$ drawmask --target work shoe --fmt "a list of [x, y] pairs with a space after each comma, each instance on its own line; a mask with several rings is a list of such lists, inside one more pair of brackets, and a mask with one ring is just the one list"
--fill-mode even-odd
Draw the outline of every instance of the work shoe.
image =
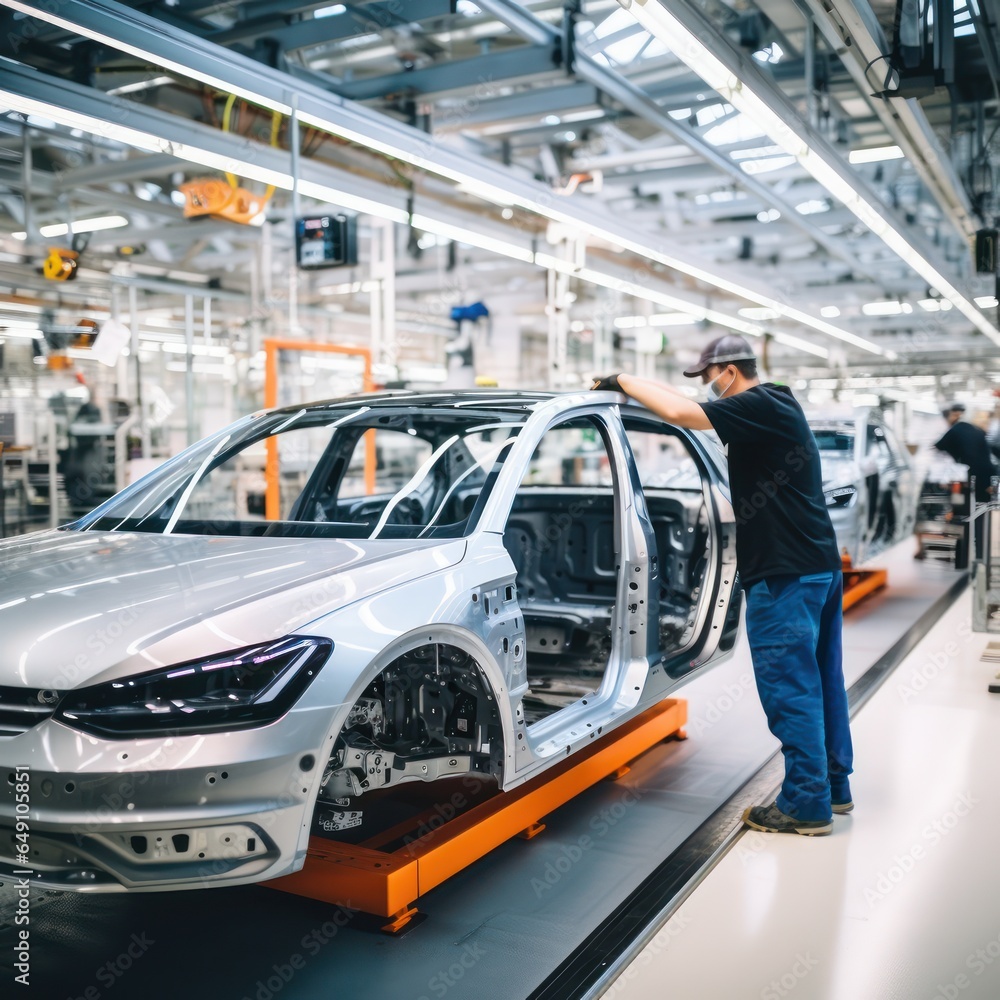
[[854, 810], [854, 802], [849, 800], [849, 801], [838, 803], [832, 803], [832, 812], [835, 814], [847, 814]]
[[795, 833], [807, 836], [818, 836], [830, 834], [833, 829], [832, 819], [827, 821], [815, 820], [799, 820], [782, 812], [774, 802], [769, 805], [759, 805], [748, 808], [742, 816], [744, 824], [753, 829], [764, 832], [779, 833]]

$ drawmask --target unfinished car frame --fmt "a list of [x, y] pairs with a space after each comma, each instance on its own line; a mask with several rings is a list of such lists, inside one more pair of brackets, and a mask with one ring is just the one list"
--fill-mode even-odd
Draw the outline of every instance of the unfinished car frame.
[[[724, 461], [708, 437], [671, 427], [614, 392], [552, 394], [470, 391], [380, 393], [254, 414], [193, 446], [70, 526], [0, 543], [0, 622], [7, 652], [0, 678], [0, 760], [8, 777], [0, 794], [0, 869], [9, 873], [29, 859], [34, 879], [51, 887], [96, 891], [189, 888], [263, 881], [301, 868], [311, 832], [340, 832], [365, 823], [366, 795], [410, 783], [471, 774], [508, 791], [642, 712], [732, 647], [739, 619], [732, 509], [724, 494]], [[17, 819], [30, 825], [30, 858], [23, 853]]]
[[850, 416], [809, 416], [809, 422], [820, 452], [826, 501], [841, 549], [849, 555], [854, 564], [859, 564], [913, 533], [920, 485], [909, 454], [900, 443], [878, 410], [861, 406]]

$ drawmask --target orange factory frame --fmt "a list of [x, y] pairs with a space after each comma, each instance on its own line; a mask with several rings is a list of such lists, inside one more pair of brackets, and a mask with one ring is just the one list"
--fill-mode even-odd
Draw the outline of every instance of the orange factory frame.
[[888, 575], [885, 569], [854, 569], [849, 556], [845, 553], [842, 557], [843, 587], [843, 595], [842, 608], [846, 610], [876, 591], [886, 586]]
[[[418, 914], [413, 904], [418, 898], [513, 837], [529, 839], [544, 830], [541, 819], [603, 778], [618, 778], [628, 771], [628, 763], [668, 737], [685, 738], [683, 727], [687, 719], [687, 701], [668, 698], [570, 758], [511, 791], [497, 793], [440, 826], [423, 822], [419, 816], [355, 846], [321, 837], [311, 837], [304, 867], [298, 872], [262, 884], [271, 888], [390, 918], [383, 931], [398, 933]], [[402, 836], [413, 828], [424, 832], [413, 838]], [[405, 845], [389, 851], [389, 844], [402, 840]]]
[[[265, 360], [265, 383], [264, 406], [269, 409], [278, 406], [278, 355], [280, 351], [295, 351], [340, 354], [363, 358], [363, 390], [367, 392], [373, 390], [371, 351], [362, 347], [270, 338], [264, 340]], [[272, 436], [266, 440], [265, 493], [265, 516], [267, 520], [280, 520], [280, 481], [279, 460], [276, 439]], [[365, 479], [366, 491], [369, 495], [374, 492], [376, 459], [374, 430], [365, 433]]]

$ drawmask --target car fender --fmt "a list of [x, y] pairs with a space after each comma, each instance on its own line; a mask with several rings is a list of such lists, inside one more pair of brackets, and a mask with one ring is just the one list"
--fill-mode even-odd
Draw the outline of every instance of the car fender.
[[449, 623], [440, 623], [419, 626], [400, 634], [380, 650], [357, 676], [336, 708], [323, 744], [322, 766], [318, 769], [310, 793], [296, 855], [304, 859], [311, 829], [311, 821], [318, 797], [327, 760], [354, 704], [372, 682], [390, 664], [405, 653], [429, 643], [455, 645], [474, 658], [481, 670], [500, 709], [498, 713], [503, 737], [504, 766], [498, 783], [503, 790], [508, 786], [508, 776], [514, 774], [516, 741], [510, 705], [522, 696], [523, 689], [512, 693], [508, 688], [500, 665], [483, 639], [469, 628]]

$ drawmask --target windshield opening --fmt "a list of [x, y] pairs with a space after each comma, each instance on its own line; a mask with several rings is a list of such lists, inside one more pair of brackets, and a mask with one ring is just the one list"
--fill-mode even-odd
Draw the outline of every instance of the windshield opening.
[[831, 452], [851, 455], [854, 450], [854, 433], [832, 428], [813, 428], [813, 433], [819, 452]]
[[424, 539], [461, 537], [473, 530], [501, 466], [528, 414], [469, 408], [422, 408], [404, 405], [313, 408], [264, 415], [238, 424], [185, 452], [77, 523], [79, 529], [134, 531], [161, 533], [294, 537]]

